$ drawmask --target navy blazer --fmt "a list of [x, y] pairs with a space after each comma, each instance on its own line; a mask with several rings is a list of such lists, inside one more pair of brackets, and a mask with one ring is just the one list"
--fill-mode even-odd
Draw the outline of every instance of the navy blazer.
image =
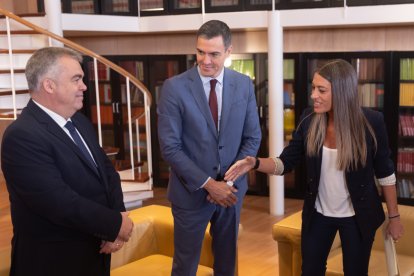
[[[377, 140], [377, 148], [375, 149], [373, 140], [368, 130], [366, 131], [367, 153], [368, 151], [366, 165], [355, 170], [345, 172], [346, 183], [348, 188], [355, 213], [357, 223], [363, 237], [371, 236], [383, 222], [385, 218], [378, 190], [376, 186], [374, 177], [378, 178], [383, 178], [394, 174], [394, 165], [390, 158], [390, 150], [388, 144], [388, 140], [382, 113], [367, 108], [363, 108], [363, 113], [373, 129]], [[307, 135], [311, 120], [314, 114], [311, 108], [307, 108], [302, 114], [298, 128], [294, 132], [291, 140], [280, 156], [284, 166], [284, 173], [291, 171], [300, 160], [305, 156], [306, 162], [306, 190], [302, 218], [302, 230], [306, 231], [315, 210], [315, 203], [318, 191], [321, 170], [322, 154], [322, 147], [319, 151], [318, 156], [310, 157], [306, 155], [306, 145]]]
[[[110, 161], [98, 143], [95, 131], [89, 120], [80, 113], [76, 113], [71, 119], [86, 142], [98, 166], [99, 175], [71, 139], [55, 121], [32, 101], [30, 101], [17, 120], [12, 123], [5, 131], [2, 142], [1, 163], [10, 197], [11, 214], [14, 234], [13, 241], [13, 254], [23, 254], [36, 256], [34, 245], [51, 246], [56, 246], [56, 242], [60, 243], [63, 249], [68, 245], [81, 241], [91, 244], [99, 244], [94, 250], [98, 256], [100, 240], [114, 241], [118, 234], [122, 220], [120, 212], [125, 210], [119, 175], [114, 169]], [[49, 254], [53, 255], [55, 250], [51, 249]], [[38, 275], [33, 270], [31, 275]], [[68, 256], [69, 260], [76, 256]]]
[[[207, 192], [199, 187], [210, 177], [216, 180], [219, 163], [221, 177], [234, 162], [248, 156], [255, 156], [260, 145], [261, 133], [253, 85], [251, 79], [247, 76], [226, 68], [224, 70], [222, 108], [219, 134], [217, 131], [210, 110], [204, 88], [196, 67], [165, 81], [162, 88], [158, 108], [158, 129], [161, 151], [164, 158], [171, 166], [171, 170], [168, 189], [168, 197], [171, 202], [182, 208], [197, 208], [210, 203], [206, 200]], [[239, 190], [237, 196], [241, 199], [247, 189], [247, 179], [244, 175], [235, 183]]]

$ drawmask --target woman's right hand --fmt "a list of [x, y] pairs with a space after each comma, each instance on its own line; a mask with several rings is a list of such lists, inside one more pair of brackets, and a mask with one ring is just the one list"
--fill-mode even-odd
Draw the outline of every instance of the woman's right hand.
[[248, 156], [247, 157], [243, 159], [238, 161], [231, 166], [225, 174], [223, 178], [227, 181], [233, 181], [233, 182], [239, 177], [246, 173], [254, 167], [256, 160], [254, 157]]

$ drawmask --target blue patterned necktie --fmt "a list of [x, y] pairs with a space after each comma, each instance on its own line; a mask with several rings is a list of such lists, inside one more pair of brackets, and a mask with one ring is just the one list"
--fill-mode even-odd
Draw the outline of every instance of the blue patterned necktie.
[[97, 174], [98, 172], [97, 167], [91, 155], [84, 144], [75, 127], [71, 121], [68, 121], [65, 125], [65, 129], [66, 127], [69, 131], [69, 132], [75, 143], [80, 150], [84, 156], [91, 164], [93, 168], [95, 168]]

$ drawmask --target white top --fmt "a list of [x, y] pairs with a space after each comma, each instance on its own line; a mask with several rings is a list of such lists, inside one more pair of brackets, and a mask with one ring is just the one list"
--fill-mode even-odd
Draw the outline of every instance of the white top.
[[337, 149], [331, 149], [323, 146], [321, 173], [319, 184], [318, 194], [315, 205], [317, 211], [325, 216], [332, 217], [348, 217], [356, 215], [354, 211], [345, 179], [345, 175], [343, 170], [338, 170], [336, 166], [337, 154]]

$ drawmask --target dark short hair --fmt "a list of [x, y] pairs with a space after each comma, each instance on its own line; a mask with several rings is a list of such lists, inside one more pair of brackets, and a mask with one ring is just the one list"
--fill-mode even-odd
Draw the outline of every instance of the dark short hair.
[[201, 26], [197, 32], [197, 38], [200, 37], [204, 37], [208, 39], [211, 39], [215, 37], [220, 36], [223, 38], [223, 42], [226, 50], [227, 48], [231, 46], [231, 33], [230, 29], [227, 24], [221, 21], [217, 20], [211, 20], [206, 22]]
[[28, 85], [30, 91], [37, 91], [41, 80], [45, 75], [55, 70], [55, 67], [59, 58], [66, 56], [76, 60], [81, 63], [82, 61], [82, 55], [79, 53], [71, 49], [62, 47], [46, 47], [38, 50], [32, 55], [28, 61], [26, 66], [25, 73]]

